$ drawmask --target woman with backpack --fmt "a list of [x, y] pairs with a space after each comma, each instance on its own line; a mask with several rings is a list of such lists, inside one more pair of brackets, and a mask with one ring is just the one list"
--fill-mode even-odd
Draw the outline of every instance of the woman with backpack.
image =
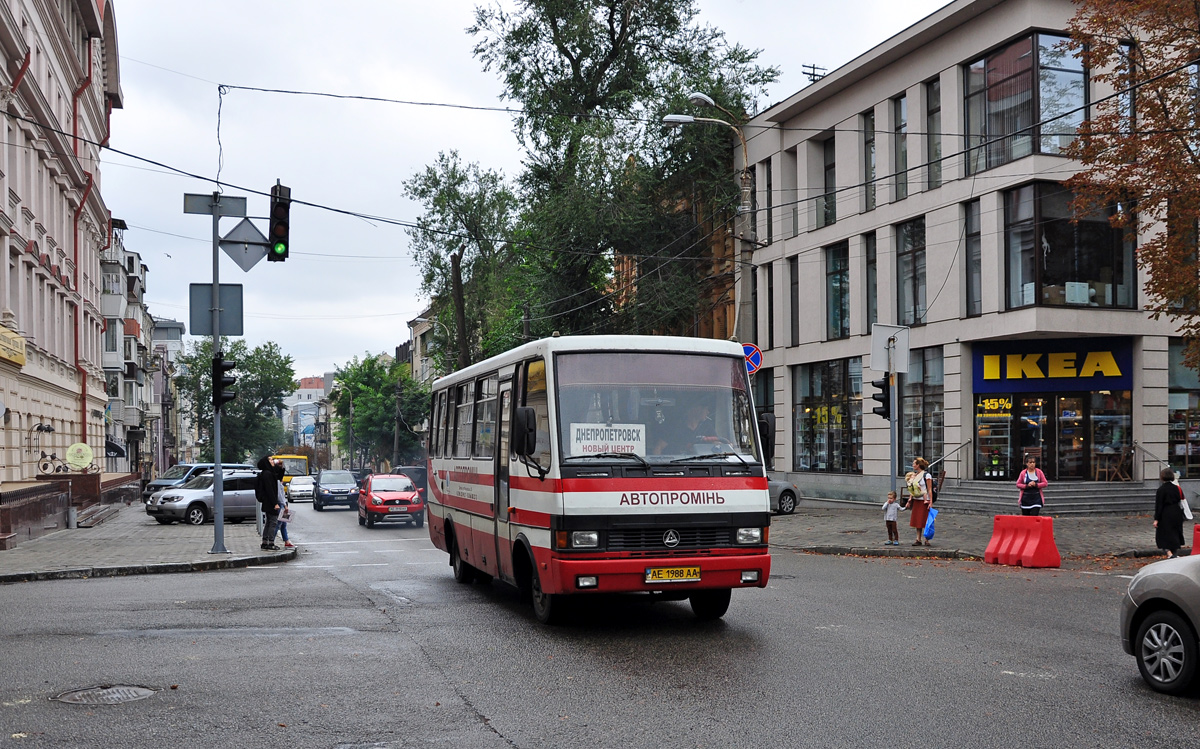
[[933, 487], [932, 479], [927, 470], [929, 463], [923, 458], [917, 456], [912, 463], [914, 476], [908, 483], [909, 499], [906, 503], [904, 509], [911, 509], [910, 518], [910, 527], [915, 528], [917, 534], [913, 546], [930, 545], [929, 540], [924, 538], [924, 533], [928, 518], [929, 509], [932, 503]]

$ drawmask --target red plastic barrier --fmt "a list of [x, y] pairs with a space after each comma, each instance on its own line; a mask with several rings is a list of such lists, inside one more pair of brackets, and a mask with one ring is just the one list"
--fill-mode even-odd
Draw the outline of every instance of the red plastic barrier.
[[1191, 549], [1191, 555], [1200, 555], [1200, 522], [1197, 522], [1194, 526], [1193, 541]]
[[1061, 558], [1055, 543], [1053, 533], [1053, 517], [998, 515], [994, 517], [994, 531], [985, 553], [985, 563], [1028, 567], [1061, 567]]

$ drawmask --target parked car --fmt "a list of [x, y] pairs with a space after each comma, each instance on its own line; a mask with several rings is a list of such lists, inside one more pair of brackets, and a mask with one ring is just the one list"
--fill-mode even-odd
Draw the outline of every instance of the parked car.
[[769, 479], [770, 505], [772, 511], [782, 514], [793, 514], [800, 494], [797, 484], [789, 481]]
[[380, 522], [401, 522], [418, 527], [424, 527], [424, 503], [421, 495], [413, 481], [407, 476], [399, 474], [374, 474], [367, 477], [359, 492], [358, 501], [359, 524], [371, 527]]
[[[147, 500], [155, 493], [169, 488], [182, 486], [193, 478], [202, 474], [211, 472], [215, 467], [215, 463], [180, 463], [171, 467], [158, 477], [147, 484], [143, 491], [143, 501]], [[222, 464], [222, 470], [223, 474], [228, 471], [239, 470], [256, 470], [253, 465], [245, 464]]]
[[345, 505], [349, 510], [354, 508], [358, 498], [358, 486], [354, 476], [349, 470], [333, 469], [327, 469], [319, 472], [314, 485], [313, 505], [315, 510], [322, 511], [331, 504], [338, 504]]
[[350, 469], [350, 473], [354, 476], [357, 486], [361, 487], [363, 482], [373, 472], [368, 468], [359, 468], [357, 469]]
[[[165, 489], [154, 493], [145, 503], [146, 512], [162, 524], [181, 522], [193, 525], [200, 525], [214, 517], [215, 509], [213, 490], [213, 474], [209, 472], [195, 477], [182, 486]], [[253, 469], [222, 472], [224, 518], [236, 524], [256, 517], [257, 506], [254, 489], [258, 471]]]
[[1143, 680], [1154, 690], [1174, 695], [1189, 691], [1197, 682], [1197, 671], [1200, 652], [1200, 556], [1193, 555], [1165, 560], [1144, 567], [1131, 579], [1122, 603], [1120, 619], [1122, 647], [1126, 653], [1135, 656]]
[[411, 479], [420, 493], [423, 500], [427, 500], [428, 483], [427, 480], [427, 470], [426, 466], [411, 465], [409, 466], [399, 466], [392, 469], [391, 473], [404, 475]]
[[289, 501], [312, 501], [314, 497], [315, 476], [302, 475], [300, 476], [293, 476], [291, 480], [285, 488], [286, 493]]

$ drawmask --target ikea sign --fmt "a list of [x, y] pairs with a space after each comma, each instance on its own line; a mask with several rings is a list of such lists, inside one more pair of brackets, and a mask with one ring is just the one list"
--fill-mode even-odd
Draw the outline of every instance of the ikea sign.
[[1054, 392], [1114, 390], [1132, 390], [1132, 339], [1122, 338], [1020, 341], [1007, 341], [991, 343], [978, 343], [973, 346], [974, 390], [975, 394], [990, 393]]

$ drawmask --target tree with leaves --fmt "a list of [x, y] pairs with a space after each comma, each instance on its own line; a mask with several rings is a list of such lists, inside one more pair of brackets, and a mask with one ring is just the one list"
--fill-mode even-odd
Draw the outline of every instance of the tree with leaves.
[[337, 386], [331, 394], [331, 401], [339, 422], [334, 436], [339, 445], [351, 452], [351, 465], [378, 469], [394, 460], [394, 443], [399, 429], [401, 461], [415, 460], [424, 457], [413, 426], [420, 424], [428, 412], [429, 390], [411, 379], [406, 362], [397, 362], [385, 356], [365, 354], [361, 361], [357, 356], [336, 370]]
[[1122, 208], [1112, 219], [1113, 224], [1139, 233], [1138, 255], [1153, 315], [1176, 319], [1188, 341], [1188, 364], [1200, 365], [1200, 263], [1197, 252], [1197, 226], [1200, 221], [1200, 103], [1197, 89], [1200, 66], [1200, 4], [1179, 0], [1077, 0], [1078, 8], [1070, 27], [1075, 48], [1082, 49], [1092, 82], [1115, 93], [1093, 101], [1089, 118], [1069, 152], [1087, 167], [1068, 183], [1079, 194], [1077, 205], [1083, 212], [1096, 205], [1117, 205]]
[[[223, 356], [238, 363], [232, 373], [237, 379], [233, 388], [238, 397], [224, 405], [221, 423], [222, 462], [239, 462], [268, 453], [287, 439], [280, 415], [284, 398], [295, 390], [296, 384], [292, 358], [283, 354], [277, 343], [269, 342], [250, 349], [245, 340], [221, 338]], [[199, 454], [202, 461], [213, 461], [212, 340], [204, 338], [192, 342], [178, 360], [176, 382], [181, 397], [180, 412], [199, 428]]]
[[685, 92], [702, 88], [731, 111], [744, 114], [778, 71], [755, 66], [756, 53], [727, 43], [722, 32], [696, 23], [695, 0], [520, 0], [512, 13], [498, 6], [478, 9], [471, 31], [477, 38], [474, 54], [504, 80], [505, 95], [522, 106], [515, 123], [518, 137], [527, 152], [527, 168], [520, 181], [524, 206], [518, 237], [523, 301], [529, 303], [534, 337], [558, 330], [568, 333], [686, 331], [694, 322], [712, 231], [726, 228], [737, 199], [728, 130], [699, 127], [681, 137], [667, 137], [660, 124], [663, 113], [686, 105]]

